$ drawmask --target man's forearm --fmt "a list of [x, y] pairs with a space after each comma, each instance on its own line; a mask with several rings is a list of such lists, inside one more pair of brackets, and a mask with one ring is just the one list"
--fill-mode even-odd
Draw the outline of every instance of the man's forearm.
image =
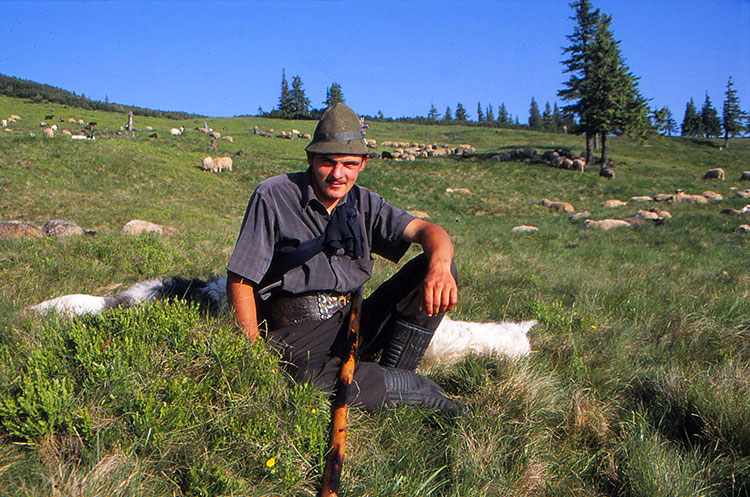
[[257, 308], [255, 297], [255, 289], [251, 283], [238, 275], [228, 271], [227, 278], [227, 293], [228, 301], [234, 313], [236, 323], [249, 339], [254, 343], [259, 333], [258, 328]]

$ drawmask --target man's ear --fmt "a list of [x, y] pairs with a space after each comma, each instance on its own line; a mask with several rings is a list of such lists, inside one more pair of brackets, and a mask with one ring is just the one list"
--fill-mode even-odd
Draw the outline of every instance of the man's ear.
[[314, 153], [308, 151], [307, 153], [306, 151], [307, 157], [307, 161], [309, 166], [313, 166], [313, 162], [315, 155]]
[[364, 170], [369, 157], [368, 155], [363, 155], [362, 158], [362, 162], [360, 167], [360, 171]]

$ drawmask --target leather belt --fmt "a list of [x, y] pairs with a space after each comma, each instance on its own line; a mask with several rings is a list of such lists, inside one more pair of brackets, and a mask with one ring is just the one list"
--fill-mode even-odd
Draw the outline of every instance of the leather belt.
[[351, 293], [344, 294], [332, 292], [317, 292], [308, 294], [273, 297], [264, 306], [264, 315], [270, 322], [270, 329], [277, 329], [308, 321], [322, 321], [330, 318], [339, 310], [348, 305], [351, 300]]

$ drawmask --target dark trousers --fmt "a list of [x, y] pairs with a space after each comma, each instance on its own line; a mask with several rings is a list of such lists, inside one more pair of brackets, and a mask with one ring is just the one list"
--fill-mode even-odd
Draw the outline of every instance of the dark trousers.
[[[387, 343], [395, 320], [399, 319], [429, 330], [436, 330], [444, 315], [428, 316], [420, 307], [420, 287], [426, 274], [427, 260], [423, 254], [411, 260], [389, 279], [381, 285], [363, 302], [360, 327], [358, 356], [348, 402], [366, 409], [376, 409], [382, 405], [385, 397], [385, 386], [381, 367], [374, 361]], [[346, 305], [327, 320], [302, 322], [294, 325], [269, 331], [267, 337], [270, 343], [280, 351], [285, 367], [297, 383], [311, 382], [315, 387], [325, 391], [333, 391], [340, 368], [345, 347], [349, 313], [351, 305]], [[457, 277], [455, 265], [452, 265], [453, 276]]]

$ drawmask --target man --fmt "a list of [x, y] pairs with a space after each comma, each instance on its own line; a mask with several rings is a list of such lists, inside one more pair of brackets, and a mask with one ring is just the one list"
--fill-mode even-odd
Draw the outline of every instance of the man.
[[[424, 253], [413, 259], [363, 301], [360, 329], [360, 347], [348, 403], [367, 409], [403, 404], [430, 407], [454, 412], [461, 408], [434, 383], [414, 373], [445, 312], [453, 308], [458, 298], [452, 241], [443, 229], [388, 204], [381, 197], [355, 184], [359, 174], [365, 169], [368, 158], [361, 121], [349, 107], [339, 102], [325, 112], [307, 149], [309, 170], [273, 177], [261, 183], [251, 197], [233, 255], [228, 265], [227, 294], [238, 324], [253, 343], [259, 335], [259, 322], [267, 321], [267, 339], [281, 354], [285, 365], [296, 382], [310, 381], [319, 389], [332, 391], [341, 363], [341, 354], [347, 328], [351, 294], [371, 277], [375, 253], [397, 263], [412, 242], [421, 245]], [[371, 362], [379, 356], [379, 363]]]

